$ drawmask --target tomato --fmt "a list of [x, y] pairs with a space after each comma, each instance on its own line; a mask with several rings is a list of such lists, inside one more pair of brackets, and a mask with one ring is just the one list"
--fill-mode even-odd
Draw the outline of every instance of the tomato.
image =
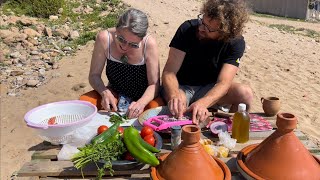
[[108, 126], [104, 125], [102, 125], [98, 128], [97, 133], [100, 134], [105, 131], [108, 130]]
[[55, 117], [51, 117], [48, 121], [48, 125], [52, 125], [57, 124], [56, 121], [56, 117], [54, 116]]
[[124, 130], [124, 128], [120, 126], [119, 128], [118, 126], [118, 132], [121, 134], [123, 134]]
[[152, 128], [148, 126], [144, 126], [141, 131], [140, 134], [142, 138], [143, 138], [148, 135], [153, 135], [153, 129]]
[[125, 154], [124, 159], [130, 161], [134, 161], [135, 160], [133, 156], [132, 158], [132, 155], [127, 151]]
[[155, 139], [153, 135], [152, 133], [152, 135], [148, 135], [143, 138], [144, 140], [144, 141], [153, 146], [155, 146]]

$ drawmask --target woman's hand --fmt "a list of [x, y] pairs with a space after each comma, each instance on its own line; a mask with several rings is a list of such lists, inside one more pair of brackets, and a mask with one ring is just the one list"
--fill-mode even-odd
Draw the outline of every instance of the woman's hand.
[[107, 90], [104, 90], [101, 94], [102, 99], [101, 104], [103, 108], [107, 111], [117, 111], [117, 100], [110, 90], [109, 89], [105, 89]]
[[143, 112], [146, 105], [138, 102], [133, 101], [130, 105], [127, 112], [127, 115], [129, 119], [136, 118]]

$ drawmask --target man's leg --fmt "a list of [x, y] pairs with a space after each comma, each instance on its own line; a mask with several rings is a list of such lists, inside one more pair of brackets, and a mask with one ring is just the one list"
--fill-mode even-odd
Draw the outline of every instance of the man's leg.
[[242, 84], [238, 83], [232, 83], [232, 84], [227, 94], [219, 100], [217, 104], [220, 105], [226, 105], [231, 104], [231, 108], [230, 108], [229, 112], [236, 112], [238, 108], [238, 104], [243, 103], [247, 105], [247, 111], [249, 111], [252, 103], [253, 97], [253, 92], [251, 88], [247, 85]]

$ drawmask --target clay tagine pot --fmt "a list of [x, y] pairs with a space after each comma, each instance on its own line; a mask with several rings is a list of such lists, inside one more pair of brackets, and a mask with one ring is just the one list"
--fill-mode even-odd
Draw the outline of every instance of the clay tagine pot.
[[287, 113], [279, 113], [277, 116], [276, 126], [279, 128], [260, 144], [250, 145], [241, 150], [238, 154], [237, 159], [237, 166], [242, 175], [247, 179], [264, 179], [281, 180], [285, 179], [296, 180], [306, 179], [311, 180], [320, 180], [320, 160], [310, 154], [310, 153], [304, 146], [296, 136], [293, 131], [296, 127], [297, 123], [297, 119], [294, 115]]
[[225, 163], [220, 160], [216, 158], [212, 157], [207, 153], [199, 142], [200, 138], [200, 128], [195, 125], [187, 125], [182, 128], [182, 141], [180, 145], [172, 152], [170, 154], [166, 154], [160, 157], [160, 165], [156, 167], [151, 167], [151, 176], [153, 180], [192, 180], [196, 179], [205, 180], [210, 180], [214, 179], [219, 180], [231, 180], [231, 174], [229, 169]]

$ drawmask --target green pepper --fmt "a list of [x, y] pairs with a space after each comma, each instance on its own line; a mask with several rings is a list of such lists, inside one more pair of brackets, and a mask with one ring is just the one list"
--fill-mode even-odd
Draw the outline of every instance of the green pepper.
[[117, 122], [113, 124], [110, 128], [99, 135], [93, 138], [91, 141], [93, 145], [104, 142], [106, 140], [113, 136], [117, 131], [118, 127], [119, 127], [121, 122]]
[[150, 164], [151, 166], [155, 166], [159, 165], [160, 162], [159, 161], [153, 153], [151, 152], [141, 144], [141, 138], [138, 130], [131, 126], [125, 129], [124, 132], [123, 136], [124, 142], [128, 150], [133, 157], [140, 162], [147, 164]]

